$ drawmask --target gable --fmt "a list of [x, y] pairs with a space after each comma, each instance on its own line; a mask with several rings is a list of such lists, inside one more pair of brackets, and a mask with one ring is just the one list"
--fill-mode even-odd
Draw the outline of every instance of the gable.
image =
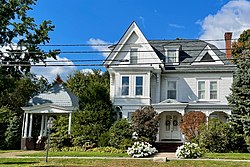
[[208, 52], [202, 57], [203, 58], [199, 61], [202, 62], [215, 62], [215, 61]]
[[213, 51], [209, 45], [207, 45], [201, 52], [193, 62], [192, 65], [213, 65], [217, 64], [218, 66], [218, 64], [222, 65], [224, 64], [217, 54]]
[[115, 46], [105, 61], [104, 64], [106, 67], [112, 65], [131, 65], [130, 55], [132, 54], [131, 50], [136, 49], [136, 52], [135, 52], [138, 56], [138, 61], [136, 65], [139, 65], [148, 66], [152, 65], [158, 68], [159, 68], [159, 64], [163, 64], [162, 63], [152, 47], [148, 42], [144, 35], [142, 33], [138, 26], [137, 26], [135, 22], [133, 22], [119, 41]]

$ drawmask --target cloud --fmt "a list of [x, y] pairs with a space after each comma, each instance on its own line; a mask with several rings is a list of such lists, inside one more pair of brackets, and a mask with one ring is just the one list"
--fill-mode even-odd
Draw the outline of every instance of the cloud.
[[145, 27], [145, 20], [143, 16], [139, 16], [139, 18], [141, 21], [143, 26]]
[[176, 24], [168, 24], [169, 26], [175, 28], [180, 28], [178, 29], [182, 28], [186, 28], [184, 26]]
[[91, 38], [86, 42], [91, 45], [91, 48], [98, 51], [102, 53], [102, 55], [106, 58], [109, 54], [110, 49], [108, 47], [110, 46], [107, 44], [110, 44], [110, 42], [107, 42], [98, 38], [97, 39], [93, 38]]
[[[66, 81], [68, 75], [76, 70], [76, 66], [72, 66], [74, 63], [65, 57], [60, 58], [62, 57], [57, 56], [57, 60], [55, 60], [52, 58], [47, 58], [46, 61], [66, 61], [64, 62], [48, 62], [45, 64], [50, 65], [56, 64], [56, 65], [60, 64], [61, 65], [70, 65], [70, 66], [54, 66], [38, 67], [34, 67], [34, 66], [31, 68], [31, 72], [37, 74], [38, 76], [42, 76], [41, 75], [48, 79], [49, 82], [51, 82], [55, 79], [57, 74], [58, 74], [61, 76], [62, 80]], [[40, 64], [44, 65], [44, 63], [38, 63], [36, 64]]]
[[[250, 12], [250, 2], [245, 0], [238, 0], [234, 1], [231, 1], [224, 5], [216, 14], [212, 15], [211, 14], [207, 16], [204, 20], [200, 21], [198, 21], [202, 28], [202, 33], [200, 37], [198, 38], [203, 39], [224, 39], [224, 33], [227, 32], [233, 32], [233, 39], [237, 39], [243, 31], [250, 28], [250, 18], [249, 20]], [[212, 41], [210, 42], [214, 44], [219, 48], [223, 48], [226, 46], [225, 45], [224, 41]]]

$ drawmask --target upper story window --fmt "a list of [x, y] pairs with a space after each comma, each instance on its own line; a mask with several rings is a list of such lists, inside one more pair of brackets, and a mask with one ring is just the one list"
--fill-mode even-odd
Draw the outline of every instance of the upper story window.
[[167, 84], [168, 82], [167, 89], [167, 98], [170, 99], [176, 99], [177, 97], [177, 81], [168, 81]]
[[143, 95], [143, 77], [141, 76], [136, 76], [136, 88], [135, 92], [136, 90], [135, 95]]
[[210, 99], [217, 99], [217, 81], [211, 81], [210, 84]]
[[129, 95], [129, 77], [127, 76], [122, 76], [122, 93], [120, 94], [125, 95]]
[[198, 99], [205, 99], [205, 81], [198, 81]]
[[131, 48], [130, 51], [130, 64], [137, 64], [138, 62], [138, 48]]
[[218, 98], [218, 81], [204, 80], [200, 81], [198, 81], [198, 99], [201, 100], [217, 100]]
[[166, 56], [165, 61], [165, 63], [168, 64], [173, 64], [171, 65], [178, 64], [179, 62], [179, 54], [180, 46], [164, 46], [165, 52], [165, 58]]

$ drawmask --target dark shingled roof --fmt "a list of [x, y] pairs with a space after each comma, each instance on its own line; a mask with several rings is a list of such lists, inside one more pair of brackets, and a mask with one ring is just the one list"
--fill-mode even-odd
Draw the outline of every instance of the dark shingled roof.
[[208, 44], [209, 46], [215, 53], [225, 65], [231, 65], [232, 63], [226, 58], [225, 53], [221, 52], [217, 47], [211, 44], [201, 40], [189, 40], [181, 39], [177, 39], [175, 40], [149, 40], [149, 42], [154, 49], [157, 54], [161, 60], [164, 60], [165, 56], [164, 50], [164, 46], [171, 47], [180, 46], [181, 48], [179, 54], [179, 59], [180, 65], [189, 65], [193, 63], [194, 61]]

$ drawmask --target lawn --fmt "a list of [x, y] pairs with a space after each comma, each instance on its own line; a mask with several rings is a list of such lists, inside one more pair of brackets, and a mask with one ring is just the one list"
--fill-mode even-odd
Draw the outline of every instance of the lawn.
[[[129, 157], [127, 153], [117, 153], [101, 152], [87, 152], [71, 151], [66, 151], [64, 152], [49, 152], [49, 156], [58, 156], [75, 157]], [[19, 155], [22, 156], [40, 157], [44, 157], [46, 156], [46, 152], [44, 151], [42, 152], [38, 151], [40, 152], [30, 154], [26, 155], [28, 154]]]
[[250, 153], [208, 153], [204, 154], [202, 158], [217, 159], [231, 159], [246, 160], [250, 160]]
[[161, 167], [180, 167], [185, 166], [185, 167], [206, 166], [204, 167], [224, 166], [229, 167], [234, 166], [241, 167], [245, 167], [249, 166], [249, 162], [238, 162], [218, 161], [214, 161], [210, 160], [206, 161], [188, 160], [172, 160], [165, 163], [161, 163], [153, 162], [152, 160], [136, 159], [119, 160], [105, 159], [74, 159], [70, 158], [64, 159], [54, 159], [50, 158], [48, 163], [46, 163], [44, 157], [43, 159], [39, 158], [14, 158], [16, 159], [8, 158], [1, 158], [0, 161], [0, 166], [3, 167], [13, 167], [20, 166], [24, 167], [33, 166], [39, 167], [37, 166], [46, 166], [55, 167], [62, 166], [67, 167], [72, 166], [76, 167], [80, 166], [103, 167], [135, 167], [133, 166], [140, 167], [145, 167], [149, 166], [150, 167], [154, 166]]

